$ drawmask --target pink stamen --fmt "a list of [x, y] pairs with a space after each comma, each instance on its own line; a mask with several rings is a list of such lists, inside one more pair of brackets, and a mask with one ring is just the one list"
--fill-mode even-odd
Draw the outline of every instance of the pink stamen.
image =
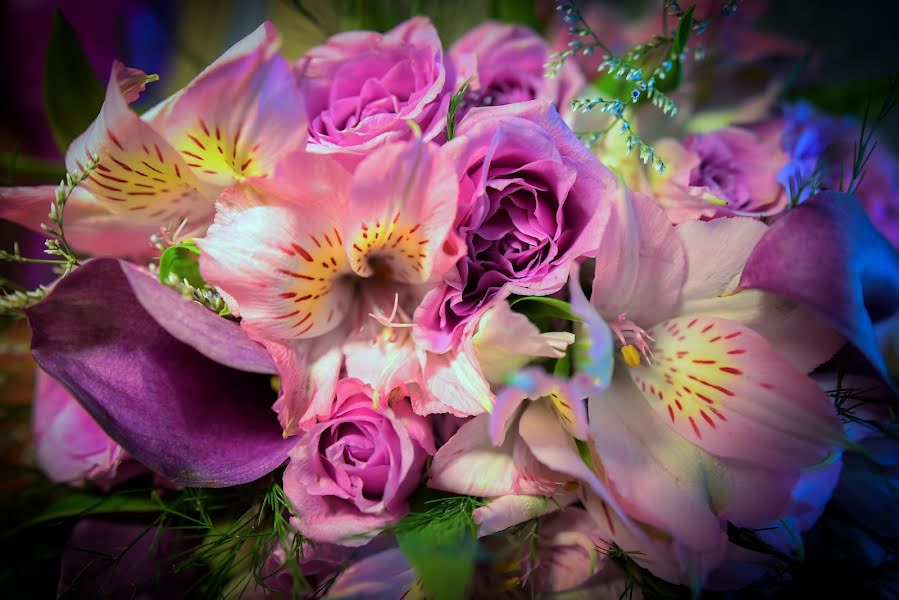
[[649, 342], [655, 341], [646, 331], [627, 318], [626, 312], [617, 316], [615, 321], [609, 323], [610, 328], [620, 342], [621, 346], [632, 345], [639, 351], [648, 364], [651, 364], [651, 358], [653, 358]]

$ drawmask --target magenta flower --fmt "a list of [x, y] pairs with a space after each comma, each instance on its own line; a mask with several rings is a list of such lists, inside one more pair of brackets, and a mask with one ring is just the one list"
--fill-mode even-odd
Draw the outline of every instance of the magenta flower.
[[112, 479], [126, 454], [120, 445], [110, 438], [70, 393], [59, 383], [43, 371], [38, 371], [33, 406], [33, 432], [38, 464], [52, 481], [81, 485], [92, 479], [101, 483]]
[[475, 76], [468, 93], [456, 114], [459, 120], [471, 107], [504, 105], [539, 99], [550, 101], [564, 117], [571, 112], [571, 101], [585, 81], [575, 63], [568, 61], [564, 64], [558, 76], [553, 78], [546, 78], [544, 64], [548, 61], [551, 51], [546, 41], [527, 27], [488, 21], [474, 28], [456, 42], [450, 50], [449, 55], [459, 73], [474, 72]]
[[549, 102], [540, 100], [499, 107], [473, 109], [459, 125], [458, 136], [444, 147], [454, 161], [460, 182], [460, 197], [455, 229], [467, 245], [467, 253], [444, 279], [444, 284], [427, 295], [415, 316], [424, 344], [438, 353], [458, 344], [465, 324], [509, 294], [548, 295], [564, 287], [571, 261], [596, 247], [608, 217], [608, 205], [603, 199], [618, 186], [610, 171], [601, 165], [572, 133]]
[[324, 45], [313, 48], [298, 60], [297, 67], [304, 77], [304, 95], [309, 121], [309, 144], [321, 152], [364, 152], [386, 142], [410, 139], [411, 131], [406, 121], [414, 121], [421, 127], [426, 141], [434, 138], [445, 126], [445, 118], [452, 81], [447, 77], [440, 38], [427, 18], [416, 16], [384, 34], [362, 31], [346, 32], [331, 37]]
[[372, 408], [372, 388], [355, 379], [342, 379], [337, 383], [335, 400], [329, 413], [299, 439], [284, 474], [284, 489], [297, 512], [293, 524], [305, 536], [316, 541], [355, 546], [364, 544], [380, 529], [399, 520], [408, 511], [407, 498], [420, 482], [424, 463], [428, 455], [435, 453], [433, 435], [428, 421], [414, 413], [406, 400], [395, 401], [388, 407]]
[[787, 157], [775, 140], [759, 136], [747, 130], [736, 128], [726, 128], [710, 132], [689, 135], [682, 143], [672, 139], [659, 140], [656, 145], [657, 152], [664, 157], [668, 169], [664, 174], [650, 173], [650, 187], [655, 198], [666, 210], [670, 219], [675, 223], [696, 219], [708, 219], [725, 216], [767, 216], [777, 214], [785, 208], [789, 199], [786, 190], [777, 182], [777, 175], [787, 161]]

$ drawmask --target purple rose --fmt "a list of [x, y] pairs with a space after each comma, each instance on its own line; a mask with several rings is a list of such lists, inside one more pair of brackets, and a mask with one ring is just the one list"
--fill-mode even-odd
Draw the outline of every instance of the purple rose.
[[670, 219], [675, 223], [697, 219], [706, 219], [729, 216], [769, 216], [783, 211], [789, 200], [786, 190], [777, 182], [777, 175], [786, 163], [787, 158], [774, 137], [766, 137], [745, 129], [728, 127], [706, 133], [691, 134], [681, 142], [671, 139], [660, 140], [655, 146], [657, 153], [665, 159], [667, 170], [664, 174], [650, 173], [651, 194], [666, 210]]
[[419, 484], [425, 459], [435, 451], [432, 431], [426, 419], [415, 414], [405, 399], [374, 409], [371, 387], [356, 379], [346, 378], [337, 383], [335, 400], [329, 414], [299, 439], [284, 474], [284, 490], [298, 513], [292, 524], [305, 536], [315, 541], [354, 546], [365, 544], [380, 528], [396, 522], [408, 511], [407, 498]]
[[427, 18], [416, 16], [384, 34], [362, 31], [345, 32], [331, 37], [324, 45], [313, 48], [298, 60], [297, 66], [304, 76], [304, 98], [309, 119], [309, 144], [311, 149], [324, 152], [364, 152], [382, 143], [410, 138], [412, 131], [406, 121], [414, 121], [422, 128], [425, 140], [430, 140], [443, 130], [452, 82], [446, 73], [441, 43], [436, 31]]
[[120, 445], [113, 441], [69, 392], [53, 378], [39, 369], [34, 397], [33, 414], [33, 432], [38, 464], [52, 481], [82, 486], [89, 479], [101, 484], [111, 482], [126, 454]]
[[473, 71], [477, 75], [456, 115], [460, 119], [473, 106], [503, 105], [539, 99], [549, 100], [563, 116], [571, 112], [570, 101], [584, 83], [584, 77], [573, 62], [567, 60], [557, 77], [546, 78], [544, 64], [548, 61], [551, 51], [546, 41], [527, 27], [490, 21], [475, 27], [455, 43], [448, 54], [459, 72]]
[[467, 253], [445, 279], [444, 283], [428, 294], [414, 316], [419, 342], [432, 351], [442, 352], [459, 343], [465, 324], [509, 294], [548, 295], [564, 287], [572, 260], [596, 248], [609, 215], [609, 204], [603, 200], [617, 189], [616, 179], [584, 146], [566, 126], [554, 107], [544, 99], [504, 106], [473, 109], [460, 124], [457, 137], [443, 147], [455, 162], [461, 186], [455, 231], [467, 245]]

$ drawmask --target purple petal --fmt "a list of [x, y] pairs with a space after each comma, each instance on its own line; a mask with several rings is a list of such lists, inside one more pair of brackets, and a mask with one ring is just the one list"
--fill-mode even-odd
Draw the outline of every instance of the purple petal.
[[890, 377], [879, 349], [873, 323], [890, 318], [899, 308], [899, 253], [873, 226], [859, 201], [852, 196], [835, 192], [825, 192], [817, 195], [790, 212], [771, 226], [751, 254], [744, 269], [738, 289], [759, 289], [771, 292], [810, 308], [822, 317], [837, 331], [854, 344], [889, 383]]
[[[108, 434], [141, 463], [175, 483], [190, 486], [223, 487], [249, 482], [277, 468], [286, 458], [293, 441], [284, 440], [270, 407], [273, 396], [266, 377], [245, 373], [214, 361], [209, 356], [221, 356], [230, 363], [262, 367], [263, 361], [252, 353], [250, 340], [238, 336], [232, 324], [209, 313], [226, 333], [218, 332], [202, 307], [192, 304], [132, 266], [113, 259], [97, 259], [88, 262], [60, 281], [45, 300], [27, 311], [32, 330], [32, 353], [41, 367], [67, 387]], [[164, 327], [141, 304], [152, 303], [155, 314], [166, 315]], [[234, 344], [238, 354], [228, 356], [228, 348], [214, 348], [214, 343]], [[180, 326], [178, 340], [167, 330]]]

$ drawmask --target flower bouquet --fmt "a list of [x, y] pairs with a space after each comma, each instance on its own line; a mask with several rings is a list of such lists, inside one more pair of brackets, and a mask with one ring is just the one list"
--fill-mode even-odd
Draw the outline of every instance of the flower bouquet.
[[[899, 302], [896, 165], [875, 140], [899, 93], [895, 80], [859, 119], [832, 115], [802, 98], [796, 64], [816, 73], [803, 47], [757, 29], [758, 3], [669, 1], [628, 22], [608, 8], [563, 2], [527, 8], [527, 26], [494, 20], [481, 22], [448, 44], [428, 17], [403, 15], [381, 32], [353, 29], [335, 33], [288, 59], [277, 26], [265, 21], [167, 98], [139, 113], [133, 109], [159, 78], [115, 61], [105, 88], [85, 91], [82, 120], [47, 102], [53, 133], [66, 150], [63, 183], [0, 189], [0, 217], [45, 234], [47, 256], [4, 250], [2, 258], [16, 263], [53, 265], [54, 280], [30, 290], [4, 279], [3, 314], [28, 318], [31, 354], [39, 367], [31, 417], [36, 463], [49, 479], [4, 539], [21, 540], [52, 527], [58, 542], [54, 563], [62, 597], [390, 598], [686, 596], [740, 589], [745, 597], [803, 589], [814, 564], [833, 562], [839, 544], [859, 568], [883, 569], [895, 539], [895, 315]], [[48, 56], [48, 74], [62, 72], [74, 93], [92, 83], [72, 28], [58, 17]], [[768, 64], [763, 80], [741, 78], [740, 64]], [[857, 532], [877, 514], [885, 514], [881, 537]], [[298, 2], [297, 15], [314, 20], [315, 13]]]

